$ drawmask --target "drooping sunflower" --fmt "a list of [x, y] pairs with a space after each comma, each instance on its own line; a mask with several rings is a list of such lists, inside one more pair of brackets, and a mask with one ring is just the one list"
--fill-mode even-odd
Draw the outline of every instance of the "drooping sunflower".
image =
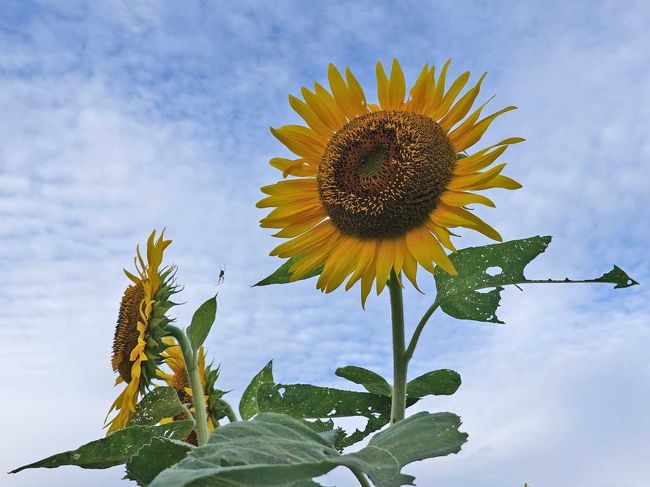
[[[162, 340], [168, 347], [162, 354], [165, 362], [173, 372], [171, 374], [160, 369], [157, 373], [158, 376], [167, 382], [167, 384], [175, 389], [178, 395], [180, 401], [184, 404], [190, 404], [190, 412], [194, 412], [194, 400], [185, 362], [180, 347], [174, 338], [168, 337]], [[198, 363], [199, 375], [203, 392], [203, 397], [202, 399], [205, 403], [208, 414], [207, 421], [208, 432], [214, 431], [216, 421], [213, 417], [210, 401], [214, 396], [215, 391], [214, 386], [219, 374], [219, 369], [213, 370], [210, 366], [206, 367], [205, 360], [205, 351], [203, 346], [201, 346], [198, 353]], [[192, 433], [186, 440], [196, 444], [194, 433]], [[168, 418], [169, 422], [175, 418]]]
[[363, 88], [347, 67], [344, 78], [333, 64], [328, 65], [329, 91], [317, 82], [313, 91], [302, 87], [302, 99], [289, 95], [289, 103], [307, 125], [287, 125], [270, 131], [298, 158], [272, 158], [270, 164], [281, 171], [284, 177], [297, 176], [262, 188], [266, 196], [256, 206], [276, 208], [260, 221], [262, 227], [280, 229], [274, 236], [291, 239], [272, 250], [271, 255], [296, 259], [290, 270], [292, 280], [298, 280], [317, 268], [323, 267], [316, 287], [330, 293], [347, 279], [346, 291], [360, 280], [363, 303], [375, 281], [378, 294], [382, 291], [392, 270], [399, 276], [402, 271], [417, 288], [416, 275], [418, 264], [433, 273], [435, 264], [452, 275], [456, 272], [444, 249], [455, 251], [449, 228], [464, 227], [475, 230], [495, 240], [502, 240], [498, 232], [465, 207], [471, 204], [495, 205], [489, 198], [473, 192], [493, 188], [518, 189], [522, 185], [501, 173], [506, 164], [500, 164], [486, 170], [510, 145], [524, 140], [513, 137], [470, 154], [465, 151], [476, 144], [496, 117], [515, 108], [510, 106], [480, 118], [487, 101], [470, 112], [479, 93], [485, 74], [459, 98], [470, 77], [469, 71], [462, 74], [446, 88], [446, 79], [450, 61], [446, 62], [436, 77], [435, 66], [425, 65], [405, 101], [406, 87], [403, 71], [395, 59], [388, 77], [381, 63], [376, 66], [378, 104], [367, 103]]
[[169, 298], [179, 290], [174, 282], [175, 266], [161, 267], [164, 251], [172, 240], [164, 240], [164, 230], [157, 240], [154, 230], [147, 239], [146, 262], [137, 245], [135, 263], [137, 275], [125, 270], [125, 275], [133, 282], [125, 290], [121, 303], [113, 343], [112, 364], [113, 370], [119, 374], [116, 380], [116, 385], [126, 382], [126, 386], [111, 406], [109, 413], [117, 409], [117, 415], [109, 422], [108, 433], [126, 427], [135, 409], [139, 395], [144, 394], [151, 384], [163, 360], [162, 353], [167, 346], [162, 339], [166, 336], [165, 326], [172, 320], [166, 316], [166, 312], [175, 304]]

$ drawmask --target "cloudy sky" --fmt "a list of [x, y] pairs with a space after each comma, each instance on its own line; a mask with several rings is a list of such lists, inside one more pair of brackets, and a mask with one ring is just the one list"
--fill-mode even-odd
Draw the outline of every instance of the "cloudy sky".
[[[249, 288], [281, 263], [267, 254], [277, 241], [258, 226], [260, 187], [278, 179], [268, 160], [288, 153], [269, 133], [269, 127], [299, 122], [287, 104], [287, 95], [326, 77], [327, 64], [349, 65], [374, 99], [374, 63], [399, 58], [411, 83], [425, 62], [439, 64], [452, 57], [452, 73], [489, 71], [482, 98], [496, 94], [494, 106], [518, 105], [519, 109], [498, 119], [484, 141], [493, 143], [507, 136], [524, 136], [528, 141], [509, 150], [509, 174], [523, 183], [523, 191], [493, 193], [498, 208], [478, 211], [508, 239], [553, 234], [553, 245], [527, 269], [529, 277], [597, 277], [618, 263], [643, 285], [615, 291], [609, 285], [529, 287], [505, 291], [500, 314], [506, 325], [489, 325], [435, 316], [423, 335], [409, 372], [414, 376], [434, 368], [453, 368], [462, 374], [463, 384], [455, 396], [422, 401], [420, 409], [457, 412], [471, 438], [460, 454], [407, 467], [421, 486], [530, 487], [644, 487], [649, 476], [650, 332], [648, 189], [650, 102], [650, 10], [646, 1], [545, 1], [448, 1], [268, 2], [60, 1], [4, 0], [0, 14], [0, 352], [2, 379], [0, 466], [6, 470], [100, 437], [106, 410], [117, 394], [110, 366], [110, 349], [119, 300], [127, 282], [121, 270], [131, 264], [134, 248], [152, 229], [165, 227], [173, 243], [166, 256], [178, 266], [184, 306], [173, 309], [181, 325], [215, 289], [219, 268], [226, 268], [226, 282], [220, 286], [218, 322], [208, 342], [209, 354], [222, 364], [221, 386], [236, 400], [252, 375], [273, 357], [278, 381], [348, 386], [332, 374], [336, 367], [354, 363], [391, 375], [388, 296], [370, 297], [365, 313], [360, 308], [358, 290], [322, 295], [310, 280], [286, 287]], [[122, 468], [92, 472], [70, 467], [53, 471], [28, 471], [0, 480], [9, 487], [118, 485]], [[424, 277], [425, 296], [406, 289], [407, 318], [410, 328], [433, 299], [433, 281]], [[322, 481], [328, 485], [354, 485], [351, 475], [339, 471]], [[459, 246], [489, 243], [465, 232]]]

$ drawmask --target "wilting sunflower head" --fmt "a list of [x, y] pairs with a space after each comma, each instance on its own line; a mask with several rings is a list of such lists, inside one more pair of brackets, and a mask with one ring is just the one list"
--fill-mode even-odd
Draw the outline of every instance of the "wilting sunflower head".
[[119, 374], [115, 384], [126, 383], [126, 387], [111, 406], [109, 413], [114, 409], [119, 411], [109, 424], [109, 432], [126, 427], [137, 403], [138, 395], [144, 393], [150, 386], [163, 359], [162, 353], [167, 346], [162, 339], [167, 335], [165, 327], [171, 320], [165, 314], [174, 304], [169, 299], [179, 289], [174, 283], [175, 266], [161, 268], [164, 251], [172, 240], [164, 240], [164, 231], [157, 240], [153, 231], [147, 242], [146, 261], [142, 256], [137, 246], [135, 264], [137, 275], [125, 270], [126, 275], [133, 282], [126, 289], [122, 298], [113, 342], [112, 369]]
[[336, 289], [347, 279], [346, 290], [360, 280], [363, 303], [375, 280], [378, 294], [382, 291], [391, 272], [404, 273], [417, 288], [416, 275], [418, 264], [433, 273], [436, 265], [449, 273], [457, 273], [443, 248], [454, 251], [450, 228], [467, 227], [496, 240], [501, 240], [499, 233], [468, 210], [467, 205], [480, 204], [495, 207], [491, 200], [473, 192], [493, 188], [518, 189], [521, 184], [501, 174], [505, 163], [487, 169], [509, 146], [524, 139], [512, 137], [468, 155], [467, 150], [478, 142], [496, 116], [516, 108], [510, 106], [481, 118], [486, 102], [471, 111], [485, 75], [461, 96], [470, 75], [466, 71], [446, 87], [446, 79], [450, 61], [446, 62], [437, 76], [435, 67], [424, 66], [407, 99], [404, 75], [398, 62], [394, 60], [389, 78], [381, 63], [377, 63], [378, 104], [367, 103], [364, 92], [350, 70], [346, 68], [345, 79], [331, 63], [328, 72], [330, 91], [316, 83], [313, 91], [302, 88], [302, 100], [290, 95], [289, 102], [307, 125], [289, 125], [270, 131], [298, 157], [294, 159], [274, 158], [270, 164], [283, 172], [283, 177], [297, 176], [262, 188], [267, 195], [256, 206], [276, 208], [260, 223], [264, 227], [281, 229], [274, 236], [291, 239], [272, 250], [271, 254], [284, 258], [298, 258], [290, 270], [293, 280], [298, 280], [317, 268], [323, 267], [316, 287], [326, 292]]

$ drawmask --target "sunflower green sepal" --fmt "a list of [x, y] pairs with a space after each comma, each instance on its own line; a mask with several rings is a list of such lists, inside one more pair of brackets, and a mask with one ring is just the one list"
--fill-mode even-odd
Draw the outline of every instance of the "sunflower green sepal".
[[284, 284], [317, 276], [322, 272], [323, 268], [322, 266], [318, 266], [306, 274], [295, 279], [292, 279], [293, 271], [293, 267], [300, 261], [300, 257], [292, 257], [288, 259], [277, 269], [272, 274], [253, 285], [253, 287], [260, 286], [264, 286], [274, 284]]

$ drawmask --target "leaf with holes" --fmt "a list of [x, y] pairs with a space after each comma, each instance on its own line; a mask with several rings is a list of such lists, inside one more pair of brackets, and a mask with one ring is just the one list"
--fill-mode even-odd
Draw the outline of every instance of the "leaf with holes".
[[54, 468], [65, 465], [74, 465], [88, 469], [102, 469], [123, 464], [143, 446], [150, 443], [154, 437], [163, 437], [173, 439], [181, 439], [188, 435], [193, 429], [193, 422], [189, 420], [183, 420], [156, 426], [135, 425], [114, 432], [106, 437], [88, 443], [75, 450], [56, 454], [34, 463], [17, 468], [10, 473], [16, 473], [25, 469], [34, 468]]
[[[532, 283], [613, 283], [617, 289], [639, 284], [619, 268], [615, 266], [613, 270], [596, 279], [584, 280], [529, 280], [524, 275], [524, 268], [539, 255], [545, 251], [551, 240], [550, 236], [537, 236], [524, 239], [511, 241], [503, 243], [464, 249], [454, 253], [449, 256], [457, 271], [458, 275], [450, 275], [438, 267], [434, 275], [436, 281], [437, 295], [436, 299], [444, 312], [455, 318], [497, 323], [502, 323], [495, 314], [500, 301], [503, 286]], [[497, 268], [495, 273], [491, 268]]]
[[181, 441], [160, 437], [154, 437], [150, 443], [143, 446], [126, 463], [126, 475], [128, 479], [136, 481], [139, 486], [146, 486], [161, 472], [182, 460], [194, 446]]
[[[349, 391], [303, 384], [295, 384], [289, 385], [266, 383], [260, 386], [257, 395], [257, 401], [259, 412], [272, 412], [286, 414], [297, 419], [325, 419], [362, 416], [368, 419], [367, 424], [364, 430], [357, 429], [350, 435], [338, 439], [337, 447], [342, 448], [356, 443], [371, 433], [380, 429], [389, 422], [391, 401], [390, 397], [370, 393]], [[409, 405], [414, 402], [410, 400]]]
[[368, 476], [376, 487], [398, 487], [412, 484], [414, 477], [400, 472], [403, 467], [415, 461], [457, 453], [468, 436], [458, 431], [461, 419], [450, 413], [433, 414], [422, 412], [401, 421], [373, 437], [365, 448], [350, 454], [340, 454], [327, 439], [322, 437], [297, 420], [283, 414], [263, 413], [251, 421], [231, 423], [215, 430], [205, 445], [192, 450], [184, 460], [164, 471], [153, 480], [149, 487], [182, 487], [194, 485], [245, 485], [250, 487], [317, 486], [311, 479], [323, 475], [339, 466], [344, 466]]
[[407, 396], [410, 398], [420, 398], [429, 395], [453, 395], [461, 385], [461, 378], [459, 374], [453, 370], [443, 369], [429, 372], [422, 375], [408, 382], [407, 387]]
[[391, 397], [392, 389], [388, 382], [378, 374], [374, 372], [364, 368], [353, 366], [339, 367], [335, 372], [335, 374], [350, 381], [363, 386], [368, 392], [375, 394], [387, 396]]
[[176, 390], [171, 387], [157, 387], [145, 395], [143, 399], [139, 402], [128, 426], [139, 425], [154, 425], [164, 418], [171, 418], [186, 411], [178, 397]]
[[[291, 282], [291, 275], [290, 268], [300, 259], [297, 257], [291, 257], [270, 275], [252, 286], [264, 286], [274, 284], [283, 284]], [[322, 266], [315, 269], [299, 279], [297, 280], [304, 280], [319, 275], [322, 271]]]
[[240, 414], [243, 420], [247, 420], [253, 417], [258, 411], [257, 396], [258, 390], [262, 384], [268, 383], [273, 384], [273, 375], [272, 368], [273, 362], [269, 361], [263, 369], [258, 372], [247, 387], [242, 395], [239, 406]]

